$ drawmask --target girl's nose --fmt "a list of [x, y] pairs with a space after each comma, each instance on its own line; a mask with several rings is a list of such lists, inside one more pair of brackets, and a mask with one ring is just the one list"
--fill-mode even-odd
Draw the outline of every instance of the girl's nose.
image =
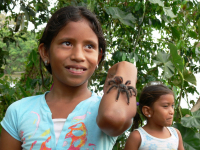
[[75, 46], [72, 50], [71, 57], [72, 62], [73, 61], [81, 62], [85, 61], [85, 56], [83, 47], [80, 45]]
[[173, 116], [174, 112], [174, 108], [172, 107], [171, 106], [169, 111], [171, 115], [172, 114]]

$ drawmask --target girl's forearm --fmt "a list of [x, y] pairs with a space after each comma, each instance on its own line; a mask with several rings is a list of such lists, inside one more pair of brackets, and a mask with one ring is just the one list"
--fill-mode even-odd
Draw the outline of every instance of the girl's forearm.
[[[135, 116], [136, 112], [136, 98], [134, 94], [128, 98], [127, 94], [126, 92], [120, 92], [118, 90], [120, 89], [117, 87], [113, 87], [107, 94], [107, 92], [111, 87], [114, 84], [110, 85], [108, 84], [110, 80], [111, 80], [116, 76], [121, 76], [123, 79], [123, 85], [128, 80], [132, 81], [131, 82], [128, 86], [132, 86], [132, 87], [136, 88], [137, 72], [137, 71], [136, 67], [132, 64], [128, 62], [120, 62], [109, 69], [107, 78], [104, 87], [104, 94], [101, 101], [97, 118], [97, 123], [102, 130], [107, 134], [111, 136], [117, 136], [121, 134], [131, 126], [132, 122], [132, 118]], [[117, 99], [118, 91], [119, 92], [119, 97], [117, 101], [116, 99]], [[128, 100], [129, 99], [130, 103], [128, 105]]]

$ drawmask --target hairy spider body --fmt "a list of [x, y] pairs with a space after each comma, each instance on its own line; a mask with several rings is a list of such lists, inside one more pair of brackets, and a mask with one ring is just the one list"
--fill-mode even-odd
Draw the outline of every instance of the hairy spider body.
[[107, 92], [108, 94], [114, 87], [119, 89], [118, 90], [116, 101], [118, 101], [118, 100], [120, 93], [120, 92], [124, 92], [126, 93], [128, 102], [127, 101], [128, 106], [130, 102], [129, 98], [134, 95], [135, 96], [136, 96], [136, 92], [137, 93], [135, 88], [132, 86], [127, 86], [131, 84], [131, 81], [129, 80], [125, 82], [127, 83], [123, 84], [123, 78], [120, 76], [115, 76], [113, 80], [108, 81], [108, 84], [111, 85], [112, 85]]

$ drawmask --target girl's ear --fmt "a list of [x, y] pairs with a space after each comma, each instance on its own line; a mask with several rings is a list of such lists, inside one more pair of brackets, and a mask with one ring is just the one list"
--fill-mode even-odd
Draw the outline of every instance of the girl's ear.
[[47, 50], [45, 49], [44, 44], [45, 43], [41, 43], [38, 48], [38, 50], [43, 61], [47, 63], [49, 63], [49, 54]]
[[148, 118], [152, 116], [152, 112], [150, 107], [148, 106], [143, 106], [142, 109], [143, 114], [147, 117], [145, 118]]

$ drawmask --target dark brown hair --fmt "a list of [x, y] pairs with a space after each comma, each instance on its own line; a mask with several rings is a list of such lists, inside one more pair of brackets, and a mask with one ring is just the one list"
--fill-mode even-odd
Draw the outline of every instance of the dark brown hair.
[[[106, 43], [102, 30], [101, 25], [95, 15], [86, 8], [84, 7], [67, 6], [60, 9], [54, 13], [48, 22], [41, 38], [39, 41], [39, 44], [44, 43], [45, 50], [49, 51], [51, 44], [52, 41], [60, 31], [62, 29], [66, 26], [66, 24], [72, 21], [75, 22], [79, 21], [83, 19], [86, 19], [90, 24], [91, 29], [92, 29], [98, 38], [99, 46], [99, 54], [100, 52], [102, 53], [102, 57], [99, 63], [99, 64], [104, 60], [106, 47]], [[49, 73], [52, 74], [51, 66], [50, 64], [47, 66], [45, 66]], [[41, 56], [40, 58], [40, 70], [42, 61]]]
[[135, 117], [134, 118], [132, 129], [132, 130], [138, 128], [140, 124], [142, 127], [142, 120], [139, 114], [142, 114], [143, 117], [146, 118], [142, 111], [143, 106], [148, 106], [152, 108], [153, 104], [160, 98], [160, 96], [168, 94], [170, 94], [174, 95], [172, 91], [168, 87], [164, 85], [159, 83], [160, 84], [152, 85], [148, 85], [144, 87], [141, 93], [139, 100], [139, 104], [138, 108], [139, 107]]

